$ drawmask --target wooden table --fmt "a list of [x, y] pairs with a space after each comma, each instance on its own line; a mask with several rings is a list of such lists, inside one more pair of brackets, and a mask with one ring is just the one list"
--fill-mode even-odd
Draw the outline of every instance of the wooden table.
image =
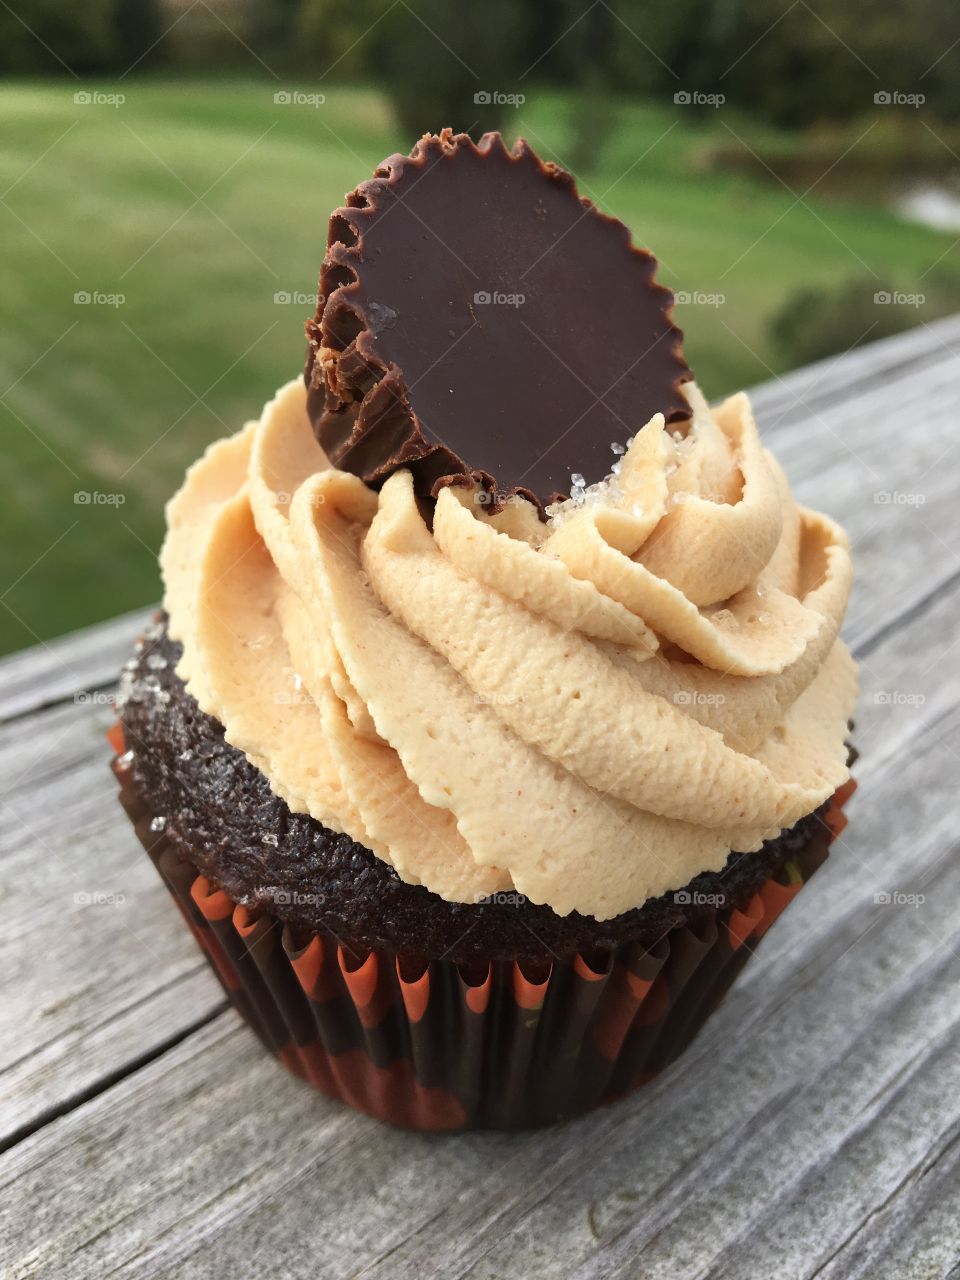
[[859, 575], [845, 633], [864, 669], [856, 739], [862, 754], [850, 825], [824, 868], [761, 947], [721, 1009], [681, 1061], [633, 1098], [571, 1124], [527, 1135], [416, 1136], [384, 1127], [310, 1092], [270, 1060], [230, 1009], [117, 807], [105, 740], [115, 675], [146, 615], [130, 615], [0, 663], [3, 960], [0, 1247], [9, 1276], [80, 1277], [494, 1277], [960, 1277], [960, 775], [960, 490], [960, 316], [768, 383], [756, 392], [757, 415], [801, 497], [843, 520], [851, 535]]

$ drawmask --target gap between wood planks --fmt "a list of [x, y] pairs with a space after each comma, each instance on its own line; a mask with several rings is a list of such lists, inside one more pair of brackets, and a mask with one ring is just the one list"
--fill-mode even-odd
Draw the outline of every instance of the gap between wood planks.
[[0, 1139], [0, 1156], [23, 1141], [63, 1116], [105, 1093], [124, 1080], [163, 1056], [196, 1032], [220, 1017], [231, 1008], [229, 1001], [223, 999], [211, 1010], [142, 1054], [130, 1059], [113, 1071], [105, 1074], [88, 1086], [35, 1116], [31, 1120]]

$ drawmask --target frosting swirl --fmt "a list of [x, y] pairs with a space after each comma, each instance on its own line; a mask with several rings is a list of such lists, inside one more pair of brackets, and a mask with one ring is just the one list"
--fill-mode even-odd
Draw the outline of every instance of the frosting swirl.
[[832, 520], [796, 505], [781, 469], [760, 443], [746, 395], [737, 395], [711, 411], [694, 387], [687, 388], [694, 417], [686, 438], [672, 438], [658, 414], [633, 439], [609, 480], [553, 510], [549, 525], [521, 498], [490, 515], [478, 490], [449, 487], [438, 495], [432, 531], [420, 515], [409, 471], [393, 474], [378, 494], [327, 463], [311, 432], [300, 379], [283, 388], [257, 421], [209, 448], [168, 507], [168, 534], [161, 556], [171, 634], [185, 646], [179, 672], [202, 709], [224, 723], [227, 740], [246, 753], [288, 805], [367, 845], [405, 880], [462, 902], [510, 888], [556, 910], [608, 918], [723, 865], [730, 850], [750, 851], [820, 805], [847, 777], [845, 737], [856, 694], [856, 667], [838, 635], [850, 588], [851, 568], [845, 535]]

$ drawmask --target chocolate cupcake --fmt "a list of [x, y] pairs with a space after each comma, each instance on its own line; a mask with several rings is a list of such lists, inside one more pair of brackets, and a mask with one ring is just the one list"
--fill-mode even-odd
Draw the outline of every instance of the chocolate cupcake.
[[319, 312], [308, 324], [307, 374], [283, 388], [257, 421], [207, 451], [168, 508], [164, 611], [126, 670], [114, 768], [133, 824], [239, 1010], [278, 1058], [326, 1093], [388, 1120], [418, 1128], [519, 1127], [548, 1123], [617, 1097], [658, 1073], [689, 1042], [773, 920], [823, 861], [851, 789], [846, 738], [856, 693], [856, 668], [838, 636], [851, 580], [846, 538], [832, 520], [797, 506], [779, 466], [762, 448], [745, 395], [710, 409], [692, 381], [652, 258], [527, 148], [443, 133], [388, 161], [332, 215]]

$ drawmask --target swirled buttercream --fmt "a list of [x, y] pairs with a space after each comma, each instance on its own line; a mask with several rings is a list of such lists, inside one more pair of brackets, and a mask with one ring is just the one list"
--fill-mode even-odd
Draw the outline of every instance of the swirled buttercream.
[[670, 436], [660, 415], [639, 430], [607, 481], [553, 509], [547, 525], [521, 498], [492, 514], [481, 491], [451, 487], [440, 490], [431, 529], [420, 512], [409, 472], [393, 474], [379, 493], [329, 465], [311, 433], [300, 379], [283, 388], [257, 421], [206, 451], [168, 507], [168, 533], [161, 557], [171, 634], [184, 644], [180, 672], [203, 711], [212, 714], [288, 805], [365, 844], [404, 878], [452, 900], [473, 901], [508, 888], [555, 909], [608, 918], [723, 865], [730, 850], [750, 851], [818, 806], [847, 778], [845, 737], [856, 694], [856, 667], [839, 637], [852, 571], [844, 533], [831, 519], [796, 505], [781, 469], [760, 442], [746, 395], [711, 410], [691, 386], [692, 426], [684, 438]]

